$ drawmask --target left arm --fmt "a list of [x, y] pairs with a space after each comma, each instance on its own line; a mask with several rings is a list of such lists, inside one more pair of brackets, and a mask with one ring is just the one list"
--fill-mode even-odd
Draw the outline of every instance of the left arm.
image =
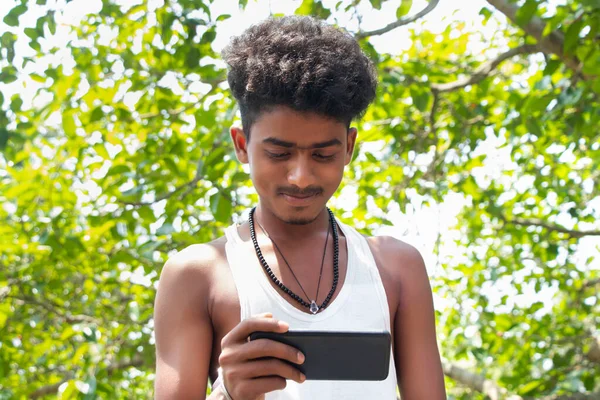
[[417, 249], [405, 243], [389, 237], [378, 237], [376, 248], [378, 263], [383, 263], [382, 279], [388, 280], [388, 300], [395, 302], [395, 314], [391, 315], [393, 330], [394, 350], [397, 378], [402, 400], [446, 400], [446, 396], [443, 370], [436, 338], [435, 316], [431, 289], [423, 258]]

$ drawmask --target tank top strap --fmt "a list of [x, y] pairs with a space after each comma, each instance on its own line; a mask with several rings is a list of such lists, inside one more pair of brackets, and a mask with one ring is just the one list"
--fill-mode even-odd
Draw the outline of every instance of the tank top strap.
[[243, 258], [242, 253], [239, 248], [242, 244], [237, 228], [237, 224], [233, 224], [225, 229], [226, 243], [226, 252], [228, 263], [238, 294], [240, 305], [240, 320], [248, 319], [251, 315], [251, 303], [250, 305], [252, 286], [255, 282], [250, 268], [245, 267], [247, 264]]
[[342, 224], [345, 233], [351, 236], [347, 242], [354, 247], [353, 256], [357, 258], [355, 261], [355, 265], [360, 265], [367, 270], [375, 287], [375, 289], [387, 328], [390, 329], [391, 325], [387, 296], [378, 267], [366, 237], [359, 232], [354, 228], [348, 225], [344, 224], [338, 220], [338, 224]]

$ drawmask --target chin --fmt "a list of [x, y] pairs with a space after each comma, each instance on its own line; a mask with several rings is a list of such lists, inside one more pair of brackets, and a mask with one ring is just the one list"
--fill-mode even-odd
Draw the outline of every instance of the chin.
[[291, 218], [284, 221], [287, 223], [293, 225], [305, 225], [309, 224], [315, 220], [317, 218], [308, 219], [310, 218], [303, 218], [291, 217]]
[[311, 223], [316, 220], [319, 216], [324, 206], [324, 205], [316, 209], [313, 207], [290, 207], [289, 205], [285, 205], [283, 210], [279, 213], [278, 217], [283, 221], [288, 224], [295, 225], [306, 225]]

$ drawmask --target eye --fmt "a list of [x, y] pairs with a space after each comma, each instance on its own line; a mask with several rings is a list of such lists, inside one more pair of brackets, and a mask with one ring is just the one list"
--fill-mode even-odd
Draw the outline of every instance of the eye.
[[266, 153], [270, 158], [278, 160], [284, 159], [290, 155], [290, 153], [275, 153], [269, 152], [267, 151]]
[[320, 161], [330, 161], [334, 159], [335, 155], [325, 155], [318, 153], [314, 153], [313, 156], [316, 159]]

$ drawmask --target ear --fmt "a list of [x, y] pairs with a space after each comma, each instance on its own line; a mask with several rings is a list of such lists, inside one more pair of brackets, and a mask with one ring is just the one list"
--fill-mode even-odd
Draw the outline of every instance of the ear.
[[238, 127], [231, 127], [230, 132], [231, 138], [233, 142], [237, 158], [241, 163], [246, 164], [248, 163], [248, 153], [247, 148], [248, 142], [246, 137], [242, 129]]
[[347, 146], [345, 160], [345, 165], [347, 165], [352, 161], [357, 135], [357, 129], [353, 127], [349, 129], [347, 135]]

